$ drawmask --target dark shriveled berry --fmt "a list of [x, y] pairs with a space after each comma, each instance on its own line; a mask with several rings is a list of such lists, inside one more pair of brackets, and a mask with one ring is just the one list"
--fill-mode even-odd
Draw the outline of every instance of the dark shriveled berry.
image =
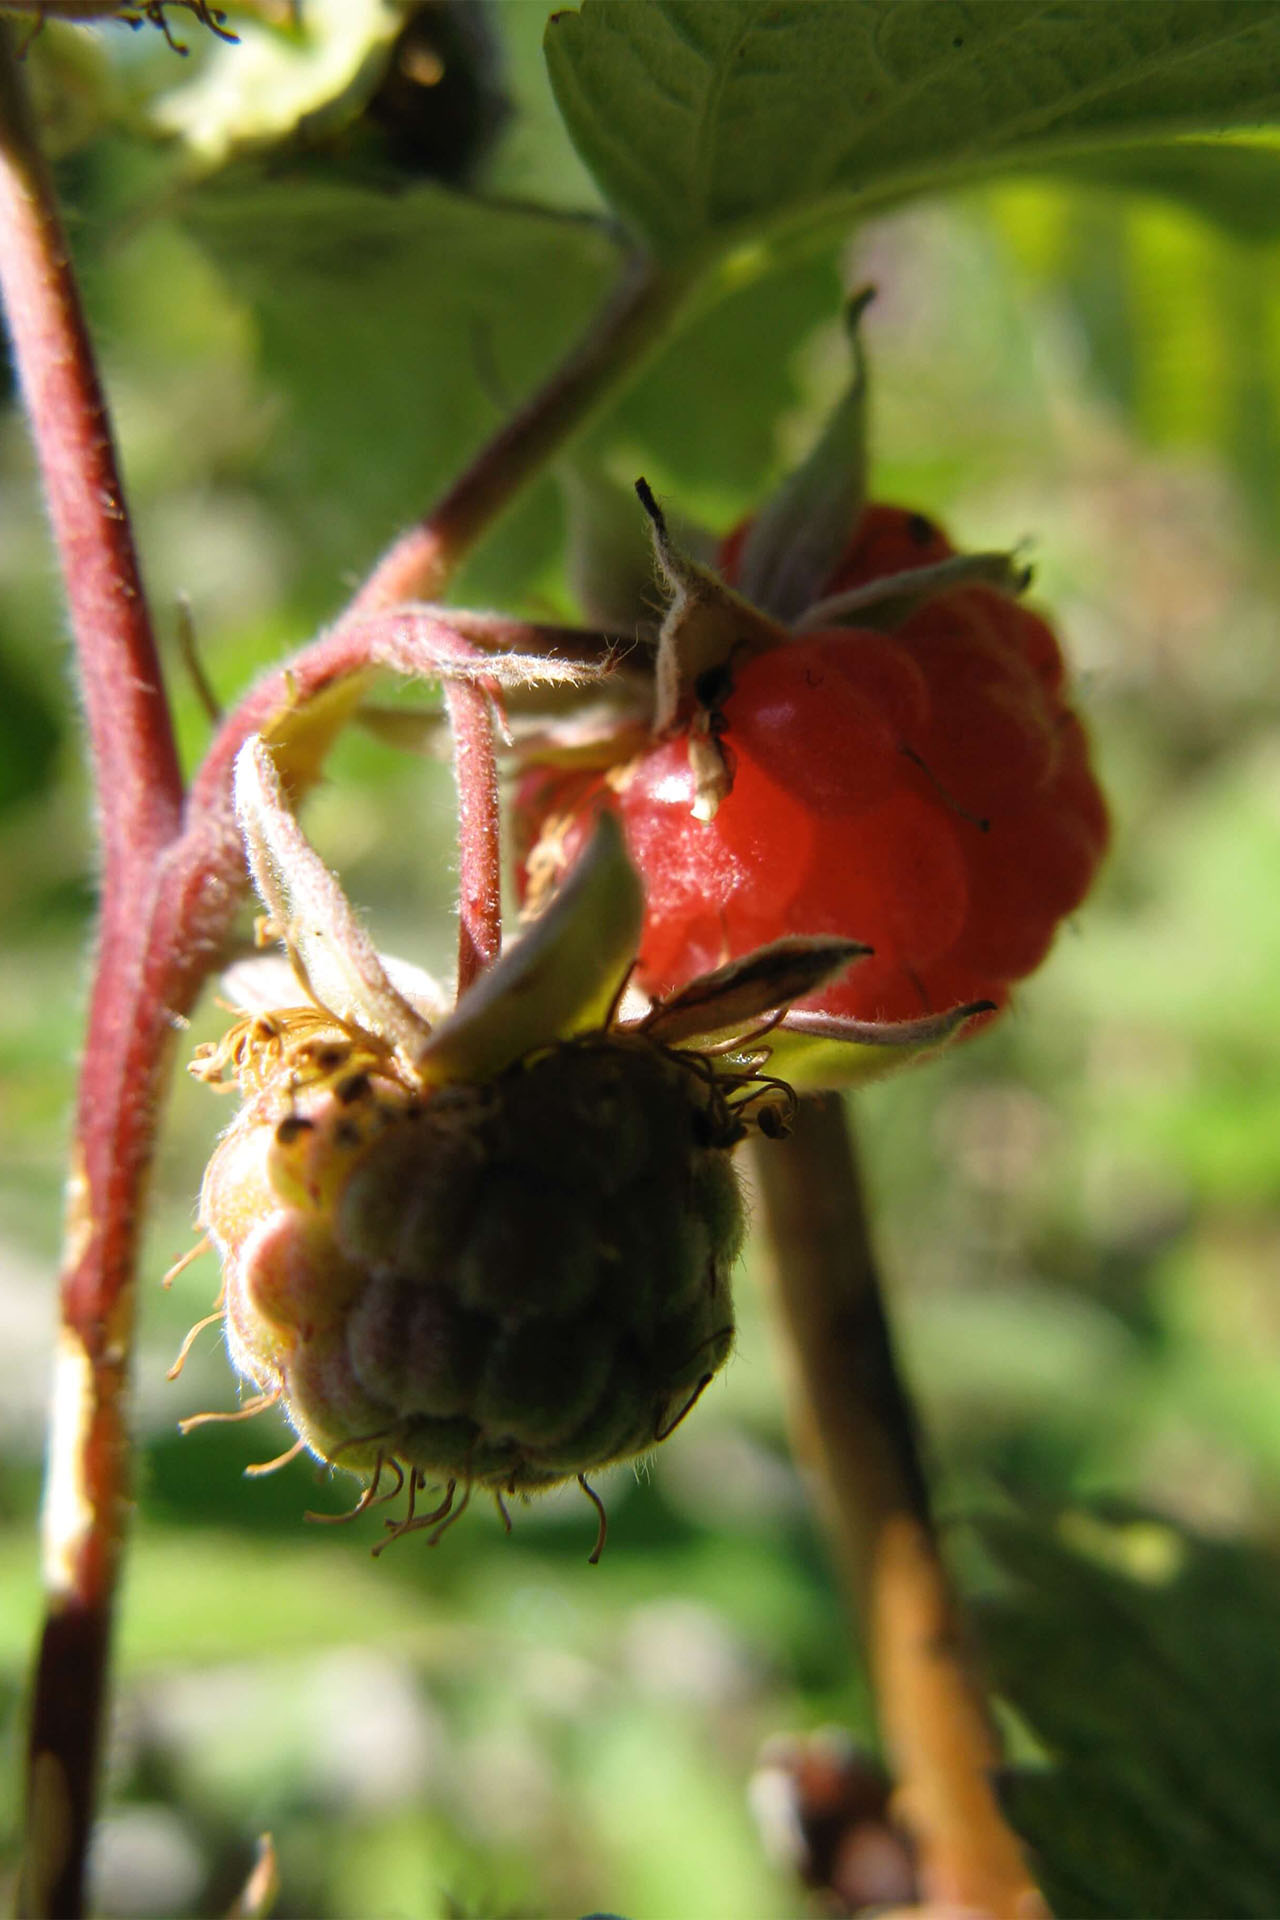
[[644, 1451], [668, 1431], [729, 1354], [734, 1327], [729, 1278], [743, 1232], [742, 1205], [727, 1151], [742, 1131], [701, 1063], [640, 1038], [598, 1033], [545, 1047], [488, 1082], [409, 1090], [380, 1058], [348, 1042], [334, 1071], [303, 1085], [285, 1072], [266, 1079], [214, 1154], [204, 1182], [200, 1217], [224, 1258], [229, 1346], [238, 1369], [280, 1400], [302, 1441], [318, 1456], [366, 1474], [393, 1460], [420, 1477], [527, 1492]]

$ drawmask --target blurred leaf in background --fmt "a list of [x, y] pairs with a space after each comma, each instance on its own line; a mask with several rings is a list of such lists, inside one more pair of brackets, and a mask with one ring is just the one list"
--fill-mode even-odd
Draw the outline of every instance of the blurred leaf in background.
[[1273, 1624], [1280, 1599], [1280, 1560], [1249, 1545], [1192, 1538], [1147, 1513], [1114, 1507], [1104, 1512], [1074, 1509], [1034, 1523], [1008, 1515], [989, 1516], [979, 1531], [996, 1577], [977, 1614], [998, 1692], [1016, 1705], [1015, 1741], [1039, 1754], [1011, 1771], [1005, 1801], [1038, 1857], [1054, 1912], [1083, 1915], [1152, 1912], [1178, 1920], [1209, 1913], [1272, 1914], [1280, 1868], [1280, 1827], [1274, 1783], [1280, 1758], [1280, 1730], [1274, 1716], [1256, 1711], [1259, 1692], [1271, 1699], [1279, 1676]]
[[[235, 12], [239, 49], [196, 37], [179, 68], [156, 35], [45, 29], [29, 58], [56, 119], [60, 166], [191, 762], [208, 728], [172, 646], [176, 595], [190, 594], [202, 658], [224, 700], [306, 635], [568, 345], [617, 269], [621, 241], [600, 199], [705, 277], [681, 329], [589, 430], [590, 455], [624, 485], [643, 471], [676, 510], [727, 527], [802, 450], [841, 380], [840, 291], [870, 279], [875, 493], [936, 514], [968, 546], [1033, 540], [1037, 591], [1065, 634], [1118, 819], [1106, 883], [1005, 1022], [957, 1053], [858, 1100], [896, 1320], [948, 1510], [997, 1514], [983, 1551], [956, 1550], [983, 1604], [985, 1658], [1016, 1735], [1012, 1805], [1065, 1912], [1277, 1910], [1273, 1566], [1280, 1525], [1280, 909], [1280, 638], [1275, 617], [1280, 325], [1273, 134], [1205, 138], [1247, 96], [1254, 120], [1280, 97], [1275, 7], [1110, 5], [1075, 70], [1045, 37], [1078, 14], [1009, 4], [962, 10], [978, 29], [954, 65], [955, 7], [788, 6], [772, 38], [760, 4], [590, 6], [555, 23], [546, 73], [537, 5], [308, 5], [305, 35]], [[281, 1848], [281, 1915], [587, 1913], [780, 1920], [799, 1896], [762, 1864], [744, 1785], [767, 1734], [837, 1721], [875, 1737], [834, 1582], [787, 1448], [766, 1303], [748, 1267], [736, 1361], [649, 1471], [611, 1476], [611, 1542], [598, 1570], [577, 1492], [517, 1514], [513, 1540], [480, 1513], [430, 1556], [411, 1541], [373, 1565], [377, 1526], [304, 1527], [303, 1509], [339, 1512], [350, 1496], [301, 1463], [256, 1486], [239, 1477], [271, 1444], [235, 1429], [177, 1439], [176, 1419], [233, 1393], [215, 1332], [173, 1386], [164, 1369], [217, 1287], [208, 1261], [161, 1294], [157, 1279], [184, 1247], [218, 1109], [178, 1074], [148, 1240], [137, 1416], [146, 1456], [122, 1624], [123, 1678], [97, 1884], [104, 1913], [224, 1912], [265, 1826]], [[0, 1499], [0, 1674], [12, 1770], [35, 1601], [32, 1535], [66, 1128], [94, 869], [56, 593], [21, 421], [0, 420], [0, 900], [0, 1327], [6, 1359]], [[389, 948], [448, 966], [452, 800], [446, 770], [352, 736], [309, 805], [308, 825]], [[561, 490], [548, 476], [480, 548], [456, 591], [469, 601], [571, 614]], [[1175, 74], [1122, 155], [1100, 144], [1158, 30]], [[853, 59], [876, 62], [875, 146], [847, 137]], [[403, 98], [429, 109], [456, 67], [454, 132], [408, 139]], [[870, 52], [846, 26], [879, 21]]]

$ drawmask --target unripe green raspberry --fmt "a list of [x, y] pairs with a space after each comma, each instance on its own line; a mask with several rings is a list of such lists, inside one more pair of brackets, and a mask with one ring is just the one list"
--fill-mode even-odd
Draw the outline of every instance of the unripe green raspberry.
[[[252, 737], [237, 758], [234, 799], [252, 875], [290, 964], [250, 963], [231, 988], [250, 1011], [218, 1044], [199, 1047], [191, 1071], [215, 1085], [232, 1074], [246, 1103], [209, 1161], [199, 1219], [223, 1261], [226, 1334], [233, 1363], [263, 1394], [236, 1414], [200, 1414], [183, 1426], [283, 1407], [304, 1448], [367, 1479], [357, 1512], [373, 1502], [385, 1467], [407, 1491], [408, 1512], [390, 1534], [447, 1521], [456, 1488], [528, 1493], [576, 1476], [599, 1508], [584, 1473], [642, 1452], [669, 1434], [727, 1358], [735, 1334], [729, 1278], [743, 1235], [743, 1210], [729, 1151], [753, 1128], [768, 1137], [785, 1129], [794, 1094], [772, 1067], [784, 1041], [807, 1057], [939, 1044], [966, 1014], [886, 1032], [838, 1021], [784, 1035], [786, 1008], [844, 970], [863, 950], [840, 937], [792, 937], [706, 975], [661, 1003], [621, 1010], [643, 916], [643, 893], [611, 819], [537, 923], [480, 975], [442, 1018], [433, 982], [377, 954], [336, 881], [299, 829], [265, 742]], [[416, 1514], [416, 1496], [431, 1480], [446, 1483], [435, 1513]]]
[[334, 1029], [332, 1069], [301, 1085], [292, 1066], [267, 1079], [215, 1152], [204, 1182], [200, 1216], [224, 1259], [228, 1339], [237, 1368], [280, 1399], [300, 1437], [316, 1455], [362, 1472], [394, 1458], [426, 1479], [456, 1480], [507, 1491], [533, 1490], [645, 1450], [665, 1433], [727, 1357], [734, 1333], [729, 1277], [742, 1237], [742, 1207], [727, 1150], [742, 1130], [700, 1063], [639, 1037], [600, 1033], [546, 1047], [486, 1082], [410, 1091], [380, 1057], [362, 1051]]

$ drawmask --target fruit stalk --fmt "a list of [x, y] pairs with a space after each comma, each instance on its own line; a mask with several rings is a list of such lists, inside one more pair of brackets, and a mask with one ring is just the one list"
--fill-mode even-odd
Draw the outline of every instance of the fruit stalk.
[[499, 791], [490, 696], [481, 685], [454, 679], [444, 683], [444, 696], [453, 742], [453, 767], [457, 797], [459, 874], [457, 991], [460, 997], [501, 951], [501, 860]]
[[990, 1781], [999, 1753], [981, 1696], [966, 1664], [958, 1606], [939, 1551], [911, 1405], [897, 1367], [887, 1326], [850, 1131], [838, 1096], [803, 1097], [793, 1133], [757, 1153], [756, 1164], [775, 1261], [775, 1291], [798, 1375], [794, 1418], [802, 1450], [817, 1466], [876, 1696], [887, 1754], [897, 1785], [895, 1811], [918, 1845], [924, 1899], [940, 1907], [974, 1909], [996, 1920], [1034, 1920], [1045, 1908], [1000, 1810]]

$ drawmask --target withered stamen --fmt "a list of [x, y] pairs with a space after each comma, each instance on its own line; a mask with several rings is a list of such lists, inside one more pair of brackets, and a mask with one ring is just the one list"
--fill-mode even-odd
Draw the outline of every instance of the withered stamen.
[[286, 1451], [267, 1462], [248, 1465], [243, 1469], [245, 1477], [264, 1477], [277, 1471], [293, 1461], [306, 1447], [306, 1441], [300, 1437]]
[[190, 1351], [198, 1335], [207, 1327], [221, 1321], [225, 1291], [224, 1287], [212, 1312], [201, 1319], [189, 1330], [183, 1341], [178, 1354], [166, 1377], [169, 1381], [174, 1381], [180, 1376]]
[[588, 1565], [598, 1565], [606, 1541], [608, 1528], [607, 1514], [602, 1500], [588, 1483], [584, 1475], [580, 1473], [577, 1477], [578, 1484], [596, 1509], [598, 1516], [598, 1530], [596, 1542], [592, 1552], [588, 1558]]
[[179, 1432], [184, 1435], [203, 1425], [216, 1423], [230, 1424], [253, 1418], [258, 1414], [276, 1405], [282, 1396], [283, 1388], [278, 1386], [273, 1392], [261, 1394], [237, 1410], [228, 1412], [214, 1411], [200, 1413], [178, 1422]]

